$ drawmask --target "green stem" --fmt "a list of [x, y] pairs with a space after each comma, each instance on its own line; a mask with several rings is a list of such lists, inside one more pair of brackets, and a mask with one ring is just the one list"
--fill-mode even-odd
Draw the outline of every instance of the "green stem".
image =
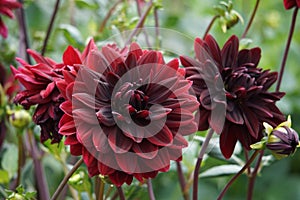
[[245, 38], [251, 26], [255, 16], [256, 15], [260, 0], [257, 0], [253, 11], [251, 15], [251, 17], [245, 29], [243, 34], [242, 34], [241, 38]]
[[104, 198], [104, 193], [105, 183], [101, 180], [99, 176], [96, 177], [96, 183], [98, 183], [94, 185], [96, 185], [98, 189], [96, 189], [97, 193], [96, 194], [97, 200], [103, 200]]
[[197, 161], [194, 172], [193, 187], [193, 200], [198, 200], [198, 177], [201, 166], [202, 161], [205, 153], [208, 146], [209, 142], [211, 139], [213, 135], [214, 131], [213, 129], [210, 129], [207, 134], [205, 140], [202, 145]]
[[18, 133], [18, 160], [18, 166], [17, 173], [16, 186], [19, 186], [20, 185], [21, 175], [22, 168], [24, 159], [23, 154], [23, 142], [22, 133]]
[[58, 197], [60, 193], [63, 189], [69, 179], [73, 174], [80, 166], [83, 162], [83, 158], [81, 158], [73, 167], [69, 172], [64, 178], [54, 193], [51, 199], [52, 200], [56, 200]]
[[292, 39], [295, 27], [298, 10], [298, 7], [296, 7], [294, 11], [290, 28], [288, 39], [286, 45], [285, 52], [284, 50], [284, 55], [282, 61], [279, 75], [277, 83], [276, 90], [278, 92], [280, 88], [282, 80], [283, 74], [285, 70], [286, 61], [288, 56], [288, 51], [289, 53], [290, 46]]
[[247, 169], [254, 160], [258, 154], [259, 152], [259, 150], [256, 150], [248, 161], [238, 173], [234, 175], [231, 179], [227, 184], [218, 197], [217, 200], [221, 200], [229, 188], [236, 179]]

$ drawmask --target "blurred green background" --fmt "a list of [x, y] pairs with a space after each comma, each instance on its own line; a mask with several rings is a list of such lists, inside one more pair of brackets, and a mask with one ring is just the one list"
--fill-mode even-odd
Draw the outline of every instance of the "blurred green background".
[[[94, 37], [98, 45], [115, 34], [134, 28], [139, 18], [135, 6], [135, 1], [125, 1], [117, 7], [101, 33], [98, 29], [109, 9], [117, 1], [101, 0], [62, 0], [48, 45], [46, 55], [59, 62], [68, 44], [82, 50], [89, 38]], [[279, 70], [287, 38], [293, 11], [284, 9], [282, 0], [275, 1], [265, 0], [260, 2], [260, 6], [251, 28], [247, 36], [250, 42], [248, 48], [259, 46], [262, 50], [262, 57], [259, 66], [265, 69]], [[202, 37], [210, 21], [216, 12], [213, 6], [219, 4], [219, 0], [162, 0], [156, 2], [162, 6], [158, 11], [160, 27], [175, 30], [191, 38]], [[300, 151], [292, 157], [277, 161], [273, 161], [271, 165], [263, 168], [256, 181], [253, 200], [262, 200], [300, 199]], [[286, 92], [286, 96], [277, 104], [285, 114], [292, 115], [293, 127], [296, 131], [300, 132], [300, 52], [300, 18], [296, 26], [282, 83], [281, 90]], [[30, 48], [37, 51], [41, 50], [55, 1], [33, 0], [25, 0], [25, 10], [29, 34]], [[224, 34], [219, 24], [215, 23], [210, 33], [215, 37], [221, 46], [233, 33], [240, 37], [245, 28], [255, 4], [256, 0], [233, 0], [234, 8], [244, 18], [244, 23], [238, 23]], [[180, 187], [177, 180], [176, 167], [172, 165], [170, 173], [159, 174], [153, 182], [156, 199], [181, 199]], [[1, 46], [0, 53], [0, 60], [8, 68], [9, 64], [17, 65], [13, 57], [18, 54], [18, 26], [17, 21], [3, 18], [9, 28], [9, 36], [7, 40], [0, 39]], [[215, 199], [231, 176], [220, 176], [222, 177], [206, 178], [200, 179], [199, 189], [201, 200], [207, 200]], [[235, 182], [224, 199], [233, 200], [245, 199], [247, 190], [247, 178], [244, 174]], [[49, 178], [52, 193], [62, 176], [63, 171], [57, 167], [57, 161], [50, 157], [46, 163], [46, 171], [55, 175]], [[131, 199], [147, 199], [146, 189], [142, 187], [129, 188], [125, 187], [126, 193], [132, 195]], [[220, 160], [209, 158], [204, 165], [204, 169], [218, 164]], [[154, 18], [151, 12], [144, 26], [154, 26]], [[191, 44], [178, 41], [176, 44], [192, 50]], [[189, 171], [188, 166], [184, 166], [184, 170]]]

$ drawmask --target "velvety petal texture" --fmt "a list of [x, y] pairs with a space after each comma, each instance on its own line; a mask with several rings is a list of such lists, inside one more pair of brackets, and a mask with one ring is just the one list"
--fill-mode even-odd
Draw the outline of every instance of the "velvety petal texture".
[[108, 45], [99, 50], [95, 50], [90, 53], [82, 66], [74, 71], [67, 70], [63, 71], [64, 78], [57, 83], [59, 89], [66, 100], [61, 106], [64, 114], [59, 123], [60, 133], [67, 136], [65, 144], [70, 145], [72, 155], [82, 155], [90, 176], [101, 174], [109, 177], [112, 183], [119, 186], [124, 183], [131, 184], [133, 177], [140, 181], [155, 177], [159, 171], [164, 172], [168, 170], [170, 165], [170, 160], [180, 160], [182, 155], [182, 149], [188, 145], [183, 136], [193, 134], [197, 129], [197, 125], [194, 119], [194, 113], [199, 107], [196, 97], [189, 93], [192, 83], [184, 78], [177, 59], [166, 64], [162, 56], [161, 52], [143, 50], [134, 42], [127, 50], [121, 50], [114, 45]]
[[49, 58], [44, 57], [32, 50], [27, 51], [36, 62], [34, 66], [19, 58], [16, 60], [23, 66], [16, 69], [11, 65], [11, 70], [15, 78], [23, 85], [25, 89], [17, 94], [14, 100], [17, 103], [21, 104], [25, 109], [29, 109], [32, 105], [37, 105], [33, 118], [34, 122], [41, 127], [41, 134], [40, 138], [42, 143], [50, 138], [52, 143], [57, 143], [61, 141], [62, 135], [58, 131], [58, 124], [64, 112], [60, 109], [60, 105], [65, 101], [65, 98], [58, 89], [57, 82], [64, 78], [61, 70], [73, 72], [72, 71], [76, 64], [81, 64], [87, 54], [86, 52], [96, 47], [95, 46], [92, 40], [82, 54], [72, 47], [68, 47], [63, 56], [63, 63], [57, 63]]
[[300, 0], [283, 0], [284, 5], [285, 9], [290, 9], [294, 7], [296, 7], [300, 8]]
[[1, 15], [4, 15], [8, 17], [13, 19], [14, 17], [13, 9], [16, 9], [21, 7], [23, 5], [16, 0], [0, 0], [0, 35], [2, 35], [2, 37], [7, 38], [8, 34], [8, 30], [6, 26], [1, 18]]
[[[263, 122], [267, 122], [273, 126], [275, 126], [284, 121], [284, 116], [276, 106], [275, 103], [283, 97], [284, 93], [280, 92], [269, 92], [268, 90], [277, 79], [277, 73], [262, 69], [257, 66], [261, 56], [261, 50], [258, 48], [239, 50], [239, 41], [236, 36], [232, 36], [224, 45], [222, 50], [213, 37], [209, 34], [204, 40], [197, 38], [194, 45], [196, 56], [196, 60], [185, 56], [181, 56], [181, 64], [185, 67], [187, 79], [193, 81], [193, 88], [200, 104], [198, 113], [199, 123], [198, 130], [206, 130], [210, 127], [220, 134], [220, 147], [223, 154], [226, 158], [231, 157], [237, 141], [240, 141], [245, 148], [250, 150], [250, 145], [258, 141], [262, 138]], [[224, 117], [220, 111], [220, 117], [225, 118], [224, 125], [220, 124], [220, 120], [216, 117], [211, 116], [213, 111], [219, 110], [226, 109]], [[222, 98], [221, 94], [225, 94], [225, 98]]]

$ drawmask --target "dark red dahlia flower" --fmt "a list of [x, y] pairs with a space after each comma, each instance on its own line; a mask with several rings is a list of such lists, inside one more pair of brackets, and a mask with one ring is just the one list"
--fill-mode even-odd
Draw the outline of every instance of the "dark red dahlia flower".
[[[0, 0], [0, 14], [4, 15], [8, 16], [8, 17], [13, 19], [14, 17], [14, 15], [12, 11], [14, 9], [16, 9], [22, 6], [22, 4], [21, 4], [15, 0]], [[1, 15], [0, 16], [0, 35], [5, 38], [8, 36], [8, 30], [6, 26], [1, 18]]]
[[193, 134], [197, 129], [193, 113], [199, 105], [195, 97], [188, 93], [192, 83], [186, 80], [183, 75], [184, 71], [179, 68], [178, 60], [174, 60], [166, 64], [161, 53], [154, 51], [143, 51], [135, 42], [130, 48], [126, 56], [120, 54], [116, 49], [109, 46], [104, 46], [101, 51], [94, 51], [90, 53], [87, 60], [82, 67], [78, 69], [77, 75], [68, 71], [63, 72], [65, 79], [58, 82], [58, 86], [66, 100], [60, 107], [65, 113], [60, 122], [60, 133], [67, 136], [65, 143], [71, 146], [71, 154], [76, 155], [83, 155], [84, 161], [88, 168], [90, 176], [101, 174], [109, 177], [115, 185], [120, 186], [125, 182], [129, 185], [134, 177], [141, 181], [145, 178], [154, 178], [159, 171], [164, 172], [169, 169], [170, 160], [180, 160], [182, 155], [182, 149], [188, 145], [183, 136]]
[[82, 54], [72, 47], [68, 47], [63, 56], [63, 63], [57, 63], [50, 59], [46, 58], [31, 50], [27, 52], [34, 58], [37, 63], [36, 65], [30, 65], [23, 60], [18, 58], [18, 62], [24, 66], [16, 69], [11, 65], [11, 69], [15, 77], [25, 88], [25, 90], [18, 93], [15, 98], [14, 102], [21, 104], [25, 109], [29, 109], [30, 106], [37, 105], [33, 118], [34, 122], [41, 127], [41, 142], [51, 139], [53, 144], [61, 141], [62, 135], [58, 131], [58, 123], [63, 114], [62, 110], [59, 107], [64, 100], [64, 99], [57, 87], [56, 82], [57, 81], [63, 78], [62, 69], [72, 71], [74, 65], [82, 63], [91, 49], [96, 48], [92, 40]]
[[[232, 36], [226, 43], [221, 50], [219, 46], [212, 36], [208, 35], [204, 40], [197, 38], [195, 41], [195, 46], [196, 60], [185, 56], [181, 56], [181, 61], [186, 70], [186, 75], [187, 79], [193, 81], [193, 88], [200, 103], [199, 112], [199, 130], [207, 130], [210, 126], [218, 133], [220, 133], [220, 147], [224, 156], [228, 158], [232, 155], [236, 142], [240, 141], [245, 148], [250, 150], [250, 145], [258, 141], [262, 138], [263, 122], [267, 122], [273, 126], [275, 126], [282, 122], [285, 118], [275, 104], [285, 94], [281, 92], [269, 92], [268, 90], [277, 79], [277, 73], [262, 69], [257, 66], [261, 56], [261, 50], [258, 48], [239, 50], [239, 41], [236, 36]], [[215, 116], [211, 115], [215, 111]], [[223, 117], [226, 121], [221, 121]], [[222, 111], [226, 108], [226, 112]]]
[[294, 7], [298, 7], [299, 9], [300, 5], [300, 0], [285, 0], [283, 1], [285, 9], [290, 9]]

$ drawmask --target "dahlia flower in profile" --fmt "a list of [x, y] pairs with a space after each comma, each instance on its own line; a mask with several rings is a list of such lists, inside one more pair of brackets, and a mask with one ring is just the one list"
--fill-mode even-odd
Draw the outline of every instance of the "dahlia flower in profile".
[[184, 70], [179, 68], [179, 63], [177, 58], [166, 64], [160, 52], [143, 50], [134, 42], [125, 56], [116, 48], [107, 45], [100, 50], [92, 51], [82, 66], [77, 68], [77, 74], [70, 71], [63, 71], [64, 79], [57, 82], [58, 87], [66, 100], [61, 106], [64, 114], [60, 122], [60, 133], [67, 136], [65, 144], [69, 145], [72, 155], [82, 155], [90, 176], [100, 174], [108, 177], [114, 185], [120, 186], [124, 183], [131, 184], [133, 176], [141, 182], [145, 179], [155, 177], [159, 171], [164, 172], [168, 170], [171, 160], [181, 161], [182, 149], [188, 145], [184, 137], [193, 133], [198, 129], [193, 116], [199, 105], [195, 96], [188, 93], [192, 82], [184, 79]]
[[294, 7], [298, 7], [299, 9], [300, 5], [300, 0], [283, 0], [284, 5], [285, 9], [290, 9]]
[[13, 12], [11, 11], [14, 9], [16, 9], [22, 6], [18, 1], [14, 0], [0, 0], [0, 31], [0, 35], [5, 38], [8, 36], [8, 30], [1, 17], [1, 15], [4, 15], [12, 19], [15, 17]]
[[40, 135], [41, 142], [44, 142], [50, 138], [52, 143], [56, 143], [60, 142], [62, 135], [58, 131], [58, 123], [63, 114], [62, 110], [59, 107], [64, 100], [64, 99], [57, 87], [56, 82], [57, 81], [63, 78], [62, 69], [67, 70], [72, 70], [74, 64], [81, 64], [90, 50], [91, 49], [96, 48], [92, 40], [82, 54], [72, 47], [68, 47], [64, 54], [62, 63], [57, 63], [49, 58], [44, 57], [29, 49], [28, 53], [33, 57], [37, 64], [33, 65], [28, 64], [27, 62], [19, 58], [16, 59], [22, 66], [17, 69], [11, 66], [11, 70], [14, 76], [26, 89], [17, 94], [14, 100], [14, 102], [22, 105], [25, 109], [29, 109], [32, 105], [37, 105], [33, 117], [34, 122], [41, 127], [41, 137]]
[[[231, 157], [237, 141], [240, 141], [243, 147], [250, 151], [250, 145], [261, 140], [263, 136], [263, 122], [266, 122], [274, 127], [285, 120], [283, 115], [275, 104], [279, 100], [283, 97], [284, 93], [280, 92], [270, 92], [268, 91], [277, 78], [277, 73], [259, 68], [258, 65], [261, 55], [261, 50], [257, 48], [239, 50], [239, 41], [237, 37], [233, 36], [225, 43], [223, 48], [221, 49], [213, 37], [209, 34], [204, 40], [197, 38], [194, 44], [196, 59], [193, 59], [186, 56], [181, 56], [181, 61], [186, 70], [186, 79], [193, 81], [193, 88], [200, 104], [198, 115], [199, 115], [199, 130], [206, 130], [210, 127], [220, 134], [220, 148], [225, 158]], [[216, 110], [216, 116], [211, 115]], [[225, 117], [225, 121], [221, 120]], [[224, 93], [224, 98], [221, 97]], [[223, 115], [223, 108], [225, 111]]]

